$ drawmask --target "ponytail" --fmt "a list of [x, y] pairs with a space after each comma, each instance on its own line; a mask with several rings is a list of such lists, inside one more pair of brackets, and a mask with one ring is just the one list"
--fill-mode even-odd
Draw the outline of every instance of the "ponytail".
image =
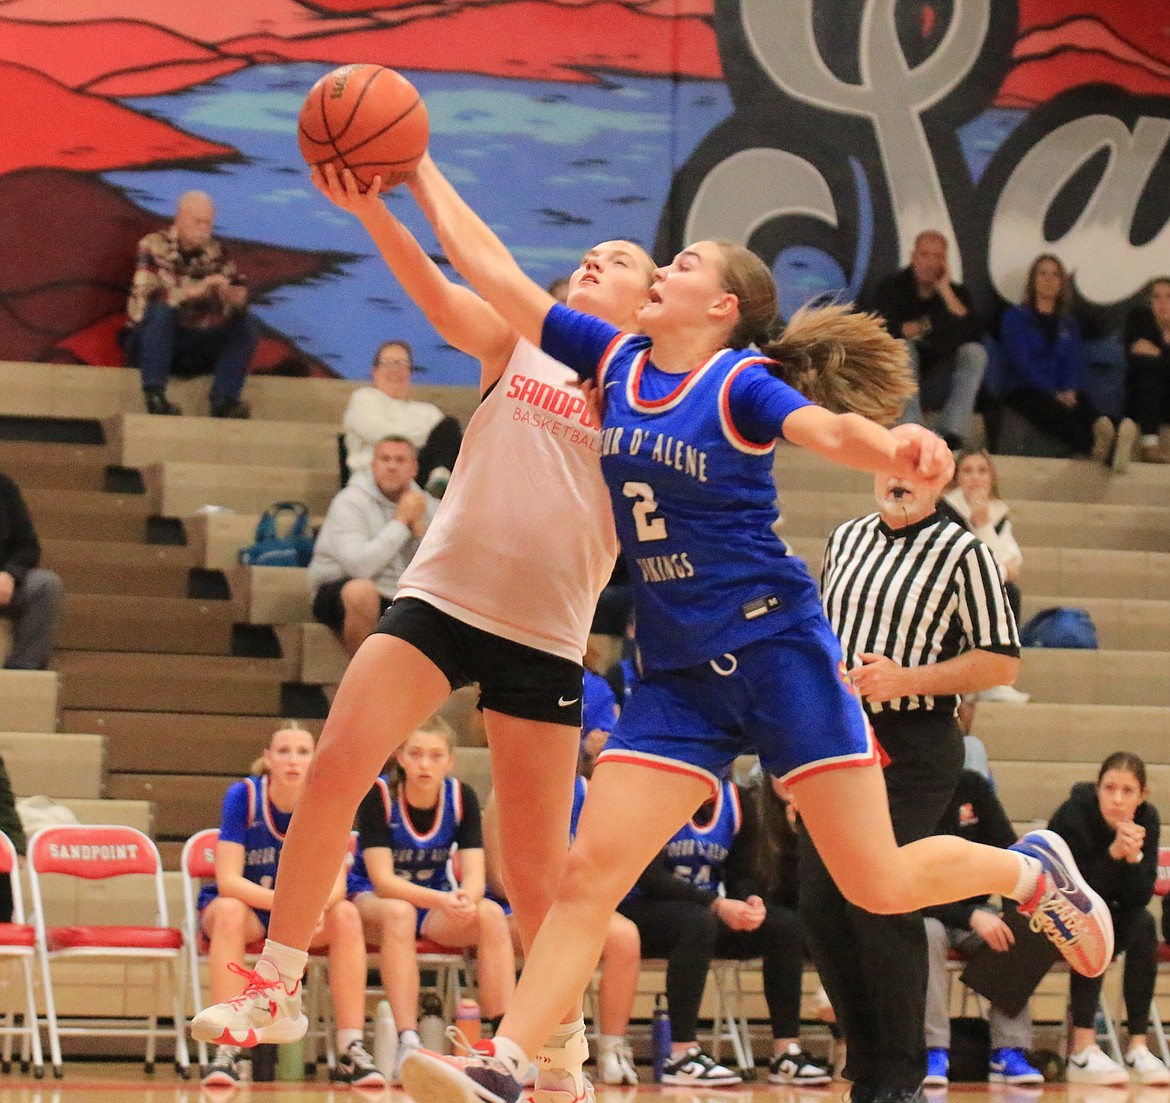
[[835, 304], [821, 307], [802, 306], [780, 332], [760, 346], [762, 353], [778, 362], [772, 372], [810, 400], [836, 413], [853, 412], [886, 426], [896, 423], [906, 402], [918, 389], [904, 343], [890, 335], [876, 315], [856, 312], [847, 305]]
[[779, 361], [773, 373], [812, 401], [836, 413], [853, 412], [887, 426], [897, 421], [906, 402], [918, 389], [904, 343], [891, 336], [875, 315], [856, 312], [848, 305], [837, 304], [814, 308], [802, 306], [785, 327], [779, 320], [775, 283], [769, 268], [747, 247], [728, 241], [716, 241], [721, 252], [723, 288], [737, 297], [738, 319], [726, 338], [726, 347], [738, 349], [755, 345], [764, 355]]

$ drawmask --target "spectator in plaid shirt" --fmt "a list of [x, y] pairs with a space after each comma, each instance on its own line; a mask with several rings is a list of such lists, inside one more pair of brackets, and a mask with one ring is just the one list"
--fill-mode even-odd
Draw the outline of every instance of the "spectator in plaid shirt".
[[179, 199], [173, 224], [167, 229], [146, 235], [140, 242], [127, 310], [129, 325], [126, 343], [129, 361], [140, 369], [148, 412], [156, 414], [179, 414], [182, 410], [166, 398], [166, 384], [176, 365], [205, 370], [210, 363], [214, 374], [210, 395], [212, 417], [248, 418], [250, 410], [239, 397], [258, 338], [247, 310], [247, 292], [241, 276], [212, 234], [215, 212], [214, 202], [204, 192], [189, 191]]

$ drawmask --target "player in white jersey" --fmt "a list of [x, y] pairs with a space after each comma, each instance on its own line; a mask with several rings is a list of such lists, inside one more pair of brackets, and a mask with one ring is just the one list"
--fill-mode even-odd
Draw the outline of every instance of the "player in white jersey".
[[[291, 1038], [302, 1025], [298, 987], [314, 924], [344, 854], [355, 811], [391, 752], [459, 686], [478, 681], [490, 747], [508, 894], [526, 947], [532, 943], [557, 885], [568, 849], [570, 813], [580, 736], [582, 658], [597, 597], [610, 576], [617, 550], [612, 514], [600, 472], [598, 430], [573, 373], [521, 337], [475, 293], [448, 280], [382, 202], [350, 202], [340, 190], [323, 192], [361, 220], [397, 280], [448, 343], [480, 359], [482, 403], [471, 418], [448, 489], [415, 558], [401, 578], [398, 598], [351, 661], [331, 708], [308, 780], [285, 842], [265, 951], [242, 997], [204, 1010], [192, 1022], [193, 1036], [240, 1046]], [[628, 329], [647, 298], [654, 265], [641, 247], [617, 239], [596, 245], [573, 275], [569, 301]], [[587, 1046], [579, 1011], [549, 1038], [538, 1087], [556, 1087], [561, 1053], [577, 1068]]]

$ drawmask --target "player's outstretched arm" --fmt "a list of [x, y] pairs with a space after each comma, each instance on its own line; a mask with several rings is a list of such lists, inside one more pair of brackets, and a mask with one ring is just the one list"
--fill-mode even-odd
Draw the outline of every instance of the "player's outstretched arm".
[[864, 417], [851, 413], [836, 414], [817, 405], [798, 408], [785, 418], [783, 428], [785, 439], [840, 464], [873, 473], [885, 472], [922, 481], [941, 487], [949, 481], [954, 469], [953, 458], [943, 439], [919, 425], [904, 425], [888, 430]]
[[483, 362], [486, 383], [493, 382], [500, 372], [491, 370], [491, 365], [504, 366], [515, 345], [518, 334], [493, 308], [471, 290], [449, 280], [425, 252], [411, 233], [390, 212], [379, 194], [380, 180], [376, 179], [368, 190], [361, 191], [349, 169], [337, 174], [331, 163], [322, 169], [314, 168], [311, 175], [317, 189], [337, 207], [355, 216], [366, 230], [395, 278], [446, 342]]
[[509, 323], [515, 330], [536, 345], [540, 345], [544, 320], [555, 301], [553, 297], [524, 273], [500, 239], [467, 204], [442, 174], [429, 155], [425, 154], [415, 174], [406, 182], [434, 230], [445, 253], [457, 270]]

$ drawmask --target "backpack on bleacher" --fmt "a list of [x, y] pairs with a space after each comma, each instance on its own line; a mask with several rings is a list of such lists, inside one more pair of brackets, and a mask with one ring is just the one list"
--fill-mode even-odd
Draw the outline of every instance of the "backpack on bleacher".
[[1098, 645], [1097, 633], [1090, 615], [1087, 610], [1075, 607], [1052, 607], [1041, 611], [1031, 618], [1020, 630], [1021, 646], [1069, 649], [1096, 649]]
[[314, 537], [309, 526], [309, 509], [303, 502], [276, 502], [263, 513], [257, 526], [254, 543], [239, 552], [239, 563], [249, 566], [280, 566], [307, 567], [313, 554]]

